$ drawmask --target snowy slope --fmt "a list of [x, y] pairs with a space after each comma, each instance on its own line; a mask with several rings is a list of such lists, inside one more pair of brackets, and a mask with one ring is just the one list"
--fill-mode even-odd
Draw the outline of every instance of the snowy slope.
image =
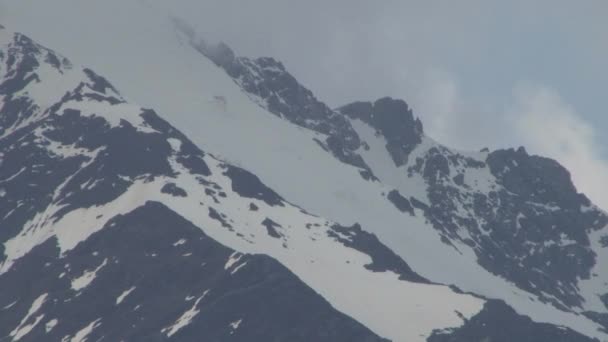
[[[122, 341], [199, 341], [201, 336], [214, 340], [246, 341], [255, 340], [326, 341], [381, 341], [379, 337], [360, 324], [335, 310], [322, 298], [276, 261], [264, 255], [243, 255], [221, 245], [165, 206], [157, 202], [149, 202], [131, 212], [114, 218], [100, 231], [60, 256], [54, 239], [50, 239], [16, 262], [11, 269], [0, 277], [2, 312], [0, 316], [0, 328], [5, 340], [34, 341]], [[30, 285], [24, 289], [27, 279]]]
[[[82, 70], [65, 61], [63, 67], [52, 71], [53, 65], [44, 61], [46, 54], [56, 55], [18, 34], [2, 29], [3, 46], [0, 51], [7, 51], [1, 84], [15, 83], [20, 90], [5, 94], [2, 108], [20, 98], [36, 103], [40, 108], [34, 113], [21, 112], [32, 119], [19, 126], [11, 125], [1, 142], [4, 152], [1, 173], [3, 177], [2, 188], [6, 201], [2, 211], [3, 260], [0, 271], [7, 282], [14, 281], [15, 267], [44, 245], [55, 239], [59, 254], [67, 258], [91, 237], [112, 226], [116, 217], [134, 212], [151, 201], [158, 202], [185, 218], [214, 240], [242, 253], [267, 255], [279, 261], [338, 310], [353, 318], [381, 336], [396, 340], [415, 340], [430, 336], [433, 330], [457, 327], [481, 310], [484, 301], [469, 295], [456, 293], [447, 286], [430, 284], [419, 276], [372, 235], [361, 230], [359, 226], [345, 227], [310, 214], [284, 200], [247, 171], [234, 167], [198, 150], [191, 142], [152, 112], [127, 103], [108, 82], [88, 69]], [[98, 273], [107, 267], [104, 259], [71, 280], [71, 288], [77, 292], [93, 284]], [[231, 275], [248, 267], [242, 254], [232, 254], [224, 268]], [[47, 84], [56, 88], [56, 98], [36, 98], [39, 90]], [[32, 202], [32, 195], [22, 191], [27, 186], [35, 188], [39, 202]], [[11, 336], [15, 338], [24, 328], [20, 325]], [[27, 64], [19, 60], [20, 56], [36, 62]], [[15, 297], [9, 297], [3, 305], [13, 304]], [[188, 241], [171, 241], [176, 247]], [[36, 80], [28, 82], [28, 75], [36, 75]], [[36, 172], [36, 164], [45, 172]]]
[[[5, 1], [7, 25], [29, 34], [92, 67], [109, 78], [129, 99], [166, 115], [167, 120], [199, 146], [253, 172], [266, 184], [292, 203], [310, 212], [346, 226], [358, 223], [365, 231], [372, 232], [422, 276], [435, 282], [455, 285], [465, 291], [504, 300], [521, 314], [529, 315], [533, 320], [567, 326], [589, 335], [606, 339], [606, 335], [598, 331], [599, 325], [579, 313], [587, 310], [606, 312], [599, 299], [603, 276], [599, 261], [590, 273], [601, 274], [593, 279], [580, 282], [582, 300], [575, 300], [573, 307], [564, 302], [567, 297], [526, 288], [494, 269], [479, 264], [479, 249], [473, 248], [464, 241], [483, 239], [483, 234], [472, 236], [470, 230], [462, 229], [450, 236], [433, 226], [425, 209], [415, 208], [413, 216], [396, 209], [387, 196], [396, 189], [407, 198], [414, 198], [430, 206], [428, 179], [420, 172], [406, 173], [418, 158], [428, 159], [434, 155], [433, 148], [443, 153], [444, 148], [425, 136], [409, 156], [409, 163], [397, 166], [386, 148], [386, 137], [377, 136], [373, 127], [354, 118], [350, 122], [369, 149], [362, 148], [358, 151], [379, 181], [370, 181], [361, 176], [360, 168], [341, 161], [321, 147], [317, 141], [326, 141], [326, 135], [271, 114], [266, 104], [247, 93], [224, 71], [191, 46], [189, 39], [177, 30], [166, 14], [147, 3], [132, 1], [81, 2], [73, 0], [59, 0], [50, 5], [37, 0]], [[302, 260], [290, 260], [279, 242], [267, 237], [268, 243], [251, 245], [242, 239], [205, 230], [210, 236], [238, 250], [267, 253], [281, 261], [340, 310], [360, 321], [382, 336], [396, 338], [403, 337], [403, 318], [378, 321], [368, 307], [352, 302], [353, 293], [344, 293], [314, 277], [316, 269], [308, 268]], [[489, 194], [492, 186], [501, 187], [487, 166], [464, 170], [464, 182], [476, 192]], [[168, 205], [197, 225], [208, 224], [193, 215], [200, 210], [184, 199], [174, 197]], [[406, 308], [395, 304], [395, 298], [376, 293], [370, 302], [390, 307], [395, 315], [404, 315]], [[199, 195], [200, 190], [190, 190], [195, 179], [187, 174], [179, 176], [175, 182], [189, 193]], [[297, 212], [294, 206], [291, 212], [281, 210], [277, 217], [289, 212], [289, 221], [301, 225], [312, 218]], [[226, 206], [225, 214], [235, 220], [239, 217], [233, 210], [247, 211], [245, 203]], [[156, 194], [163, 182], [152, 182], [133, 192]], [[404, 320], [421, 330], [407, 333], [428, 335], [431, 326], [423, 322]], [[397, 292], [404, 282], [394, 282], [384, 274], [373, 275], [375, 284], [397, 284]], [[480, 308], [477, 301], [464, 301], [464, 314], [473, 314]], [[489, 154], [459, 153], [478, 162], [485, 162]], [[307, 237], [294, 236], [293, 248], [301, 252], [313, 247], [297, 247]], [[339, 261], [333, 261], [334, 247], [326, 247], [328, 263], [337, 267]], [[444, 318], [445, 325], [458, 324], [451, 314], [433, 314]], [[604, 234], [597, 230], [593, 246], [601, 257], [599, 241]], [[42, 18], [27, 10], [34, 7], [42, 9], [48, 15]], [[454, 209], [465, 217], [469, 212], [457, 202]], [[411, 311], [409, 317], [422, 319], [418, 311]], [[349, 264], [361, 268], [362, 260]], [[444, 301], [457, 303], [458, 296]], [[413, 291], [419, 284], [413, 284], [406, 291]], [[158, 81], [150, 83], [151, 72]], [[446, 235], [452, 243], [441, 242]], [[364, 292], [367, 286], [352, 290]], [[577, 292], [565, 287], [569, 295]], [[345, 253], [342, 261], [352, 258]], [[220, 178], [214, 182], [228, 184]]]

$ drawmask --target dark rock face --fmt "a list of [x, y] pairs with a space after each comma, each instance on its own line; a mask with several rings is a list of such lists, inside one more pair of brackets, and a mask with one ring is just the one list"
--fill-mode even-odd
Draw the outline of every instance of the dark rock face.
[[324, 149], [329, 151], [342, 162], [361, 168], [361, 175], [366, 179], [373, 180], [373, 174], [362, 158], [355, 152], [361, 145], [361, 141], [348, 120], [341, 114], [331, 109], [325, 104], [317, 99], [312, 92], [297, 81], [286, 69], [282, 63], [270, 57], [262, 57], [254, 59], [236, 56], [233, 50], [224, 43], [213, 45], [196, 39], [193, 29], [183, 22], [176, 20], [176, 28], [188, 37], [193, 48], [222, 68], [247, 93], [260, 99], [268, 111], [297, 125], [327, 135], [325, 142], [318, 141]]
[[243, 197], [261, 200], [271, 206], [283, 206], [283, 199], [276, 193], [261, 182], [257, 176], [243, 169], [225, 164], [226, 171], [223, 173], [232, 180], [232, 190], [234, 191]]
[[63, 158], [57, 154], [49, 154], [46, 147], [52, 142], [35, 135], [32, 131], [46, 129], [51, 125], [44, 120], [49, 116], [50, 108], [41, 108], [28, 96], [16, 94], [27, 89], [29, 85], [40, 81], [36, 72], [41, 63], [47, 63], [61, 72], [71, 68], [69, 61], [38, 45], [23, 35], [14, 34], [8, 48], [0, 52], [0, 95], [4, 95], [0, 103], [0, 165], [0, 194], [0, 214], [4, 218], [0, 223], [0, 261], [4, 260], [4, 248], [3, 243], [18, 233], [24, 224], [49, 205], [53, 200], [55, 190], [60, 189], [65, 179], [76, 173], [80, 166], [90, 158], [82, 155]]
[[587, 206], [591, 205], [590, 201], [582, 194], [577, 193], [568, 171], [554, 160], [537, 156], [529, 156], [524, 149], [515, 150], [511, 149], [494, 151], [488, 155], [487, 163], [492, 173], [507, 190], [527, 200], [532, 201], [549, 203], [564, 209], [580, 209], [581, 205]]
[[395, 206], [398, 209], [402, 212], [406, 212], [413, 216], [414, 216], [414, 209], [411, 204], [409, 200], [401, 195], [398, 190], [393, 190], [389, 192], [387, 196], [388, 200], [392, 202]]
[[341, 107], [339, 111], [351, 118], [360, 120], [366, 123], [375, 129], [377, 133], [383, 136], [387, 142], [386, 147], [396, 166], [401, 166], [407, 163], [409, 154], [421, 142], [423, 131], [422, 124], [418, 118], [414, 118], [412, 111], [404, 101], [386, 97], [378, 100], [373, 103], [367, 102], [357, 102]]
[[[553, 160], [529, 155], [523, 150], [500, 150], [488, 154], [486, 162], [480, 162], [463, 156], [444, 148], [431, 148], [424, 156], [411, 163], [408, 172], [421, 174], [428, 185], [429, 206], [411, 203], [425, 211], [425, 217], [442, 233], [444, 242], [459, 240], [473, 249], [477, 256], [479, 264], [494, 274], [502, 276], [523, 289], [539, 296], [542, 301], [550, 302], [557, 307], [566, 310], [580, 305], [582, 300], [578, 292], [578, 279], [589, 279], [591, 269], [595, 264], [595, 254], [590, 248], [588, 233], [606, 226], [608, 218], [598, 210], [590, 207], [591, 203], [584, 195], [577, 193], [566, 170]], [[480, 184], [466, 184], [464, 175], [469, 170], [486, 169], [494, 178], [494, 182], [485, 192], [477, 190]]]
[[369, 168], [360, 156], [355, 153], [361, 143], [358, 136], [346, 118], [316, 99], [312, 92], [303, 86], [284, 68], [283, 64], [272, 58], [265, 57], [256, 59], [251, 59], [240, 57], [235, 59], [233, 67], [226, 70], [241, 86], [246, 92], [257, 96], [266, 101], [267, 107], [270, 112], [300, 126], [305, 127], [324, 134], [328, 136], [324, 145], [330, 151], [340, 160], [349, 164], [356, 166], [369, 172]]
[[169, 183], [165, 185], [164, 185], [162, 189], [161, 190], [162, 193], [166, 193], [172, 195], [176, 197], [186, 197], [188, 196], [186, 191], [174, 183]]
[[[30, 99], [23, 97], [15, 96], [16, 93], [26, 88], [30, 83], [39, 81], [38, 75], [32, 72], [39, 66], [39, 58], [44, 52], [40, 47], [28, 38], [19, 34], [15, 34], [8, 50], [0, 52], [0, 71], [4, 76], [0, 81], [0, 95], [5, 96], [1, 109], [2, 113], [0, 117], [0, 136], [5, 135], [7, 130], [13, 127], [18, 127], [26, 122], [27, 119], [39, 114], [40, 108]], [[53, 54], [49, 50], [47, 54]]]
[[[575, 293], [577, 289], [577, 278], [586, 279], [590, 278], [590, 271], [595, 263], [595, 254], [590, 248], [588, 233], [606, 226], [608, 219], [601, 211], [590, 207], [591, 203], [584, 195], [578, 193], [571, 181], [568, 171], [553, 160], [529, 155], [521, 149], [517, 151], [511, 150], [496, 151], [490, 154], [487, 161], [490, 170], [504, 188], [496, 192], [496, 200], [502, 204], [495, 214], [480, 205], [477, 211], [496, 223], [492, 232], [497, 238], [511, 243], [511, 253], [523, 256], [522, 268], [514, 273], [530, 269], [542, 269], [545, 276], [522, 276], [518, 283], [530, 282], [541, 286], [545, 292], [553, 287], [556, 281], [561, 281], [564, 285], [560, 292]], [[579, 304], [578, 299], [570, 295], [555, 294], [569, 306]], [[501, 262], [487, 260], [488, 264], [495, 266]], [[530, 244], [537, 246], [532, 253], [529, 248]]]
[[[199, 341], [202, 335], [209, 341], [380, 341], [379, 337], [352, 319], [338, 312], [327, 302], [276, 261], [266, 256], [238, 254], [206, 236], [201, 230], [159, 203], [149, 202], [131, 213], [112, 219], [106, 227], [61, 257], [53, 239], [37, 247], [0, 277], [0, 307], [4, 308], [0, 317], [0, 334], [5, 337], [18, 326], [36, 299], [44, 295], [42, 305], [21, 326], [40, 320], [21, 341], [59, 341], [75, 334], [90, 324], [94, 327], [86, 340], [131, 341]], [[77, 280], [87, 272], [91, 274], [88, 284]], [[180, 319], [184, 326], [178, 329], [175, 325]]]
[[209, 217], [219, 222], [223, 226], [221, 227], [227, 228], [232, 231], [232, 225], [229, 224], [225, 215], [224, 214], [220, 214], [217, 210], [212, 207], [209, 207]]
[[279, 224], [268, 218], [266, 218], [261, 224], [266, 227], [268, 235], [274, 238], [281, 238], [283, 235], [276, 230], [282, 228], [283, 227]]
[[[126, 117], [137, 117], [149, 131], [143, 132], [124, 119], [114, 127], [100, 115], [83, 115], [79, 109], [72, 108], [73, 103], [92, 102], [112, 107], [125, 102], [109, 82], [89, 69], [83, 69], [82, 81], [47, 108], [39, 108], [34, 99], [29, 97], [27, 91], [32, 82], [40, 82], [37, 69], [46, 63], [61, 74], [73, 70], [70, 61], [16, 33], [9, 48], [0, 54], [0, 87], [6, 92], [0, 103], [0, 177], [3, 181], [0, 185], [0, 213], [3, 218], [0, 227], [0, 261], [4, 261], [4, 242], [15, 236], [31, 220], [51, 205], [61, 207], [49, 218], [55, 221], [74, 209], [102, 205], [114, 200], [125, 192], [135, 179], [151, 180], [159, 176], [171, 176], [175, 174], [169, 162], [171, 156], [187, 170], [204, 178], [211, 174], [203, 159], [204, 154], [184, 136], [150, 110], [125, 113]], [[180, 141], [180, 150], [174, 152], [168, 142], [171, 137]], [[184, 190], [164, 188], [179, 196], [185, 194]]]
[[427, 339], [428, 342], [469, 342], [473, 341], [492, 342], [510, 342], [514, 341], [523, 342], [537, 342], [541, 341], [562, 342], [590, 342], [597, 341], [566, 328], [548, 324], [534, 322], [528, 317], [519, 315], [511, 308], [501, 301], [489, 300], [484, 306], [483, 310], [465, 323], [462, 327], [445, 331], [435, 331], [432, 336]]
[[[111, 91], [111, 93], [118, 94], [118, 90], [111, 85], [105, 78], [97, 74], [90, 69], [86, 68], [82, 70], [87, 76], [91, 82], [89, 86], [92, 90], [99, 94], [105, 94]], [[107, 101], [111, 104], [115, 104], [120, 103], [125, 101], [114, 98]], [[96, 100], [100, 101], [98, 97]], [[90, 93], [85, 95], [91, 95]]]
[[364, 267], [375, 272], [380, 272], [391, 271], [399, 275], [400, 279], [413, 282], [426, 283], [430, 282], [413, 271], [406, 262], [378, 240], [376, 236], [363, 230], [358, 223], [350, 227], [344, 227], [339, 225], [335, 225], [328, 231], [328, 235], [346, 246], [357, 250], [372, 257], [372, 262]]
[[[133, 179], [141, 175], [146, 175], [151, 178], [162, 175], [172, 175], [173, 171], [166, 157], [172, 152], [164, 134], [146, 133], [138, 132], [129, 122], [123, 121], [119, 127], [111, 127], [101, 118], [82, 117], [78, 111], [66, 111], [61, 115], [51, 117], [54, 129], [48, 131], [46, 136], [54, 141], [91, 151], [101, 148], [94, 159], [80, 169], [62, 189], [60, 196], [60, 203], [68, 204], [57, 214], [57, 218], [76, 208], [105, 204], [115, 199], [125, 192]], [[90, 132], [84, 137], [78, 137], [78, 132], [84, 130]], [[94, 183], [100, 173], [109, 175]], [[82, 185], [90, 182], [90, 186], [82, 189]]]

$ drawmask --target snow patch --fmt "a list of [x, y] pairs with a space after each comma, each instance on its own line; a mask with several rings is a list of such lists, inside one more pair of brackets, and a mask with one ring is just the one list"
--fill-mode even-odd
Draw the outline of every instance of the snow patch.
[[100, 325], [100, 320], [102, 319], [98, 319], [90, 323], [75, 334], [69, 341], [70, 342], [86, 342], [88, 336], [94, 329]]
[[185, 244], [187, 240], [185, 239], [181, 239], [179, 240], [174, 243], [173, 244], [174, 247]]
[[206, 296], [209, 291], [210, 290], [206, 290], [201, 297], [199, 297], [191, 308], [182, 314], [174, 323], [174, 324], [168, 327], [161, 330], [161, 332], [166, 334], [167, 337], [170, 337], [176, 333], [183, 328], [191, 323], [193, 319], [200, 311], [198, 307], [199, 302]]
[[45, 324], [45, 330], [48, 334], [51, 330], [53, 330], [56, 325], [58, 324], [58, 320], [57, 319], [53, 319], [49, 321]]
[[238, 252], [233, 252], [229, 257], [224, 267], [225, 270], [227, 270], [230, 268], [241, 259], [242, 256], [243, 255]]
[[85, 271], [80, 277], [76, 278], [71, 281], [71, 286], [73, 290], [78, 291], [79, 291], [88, 286], [95, 279], [97, 272], [107, 264], [107, 259], [104, 259], [104, 260], [100, 266], [99, 266], [95, 269], [91, 271]]
[[231, 271], [231, 275], [236, 273], [243, 267], [247, 264], [247, 262], [243, 262], [245, 263], [242, 263], [238, 265]]
[[17, 341], [29, 333], [43, 318], [44, 314], [37, 316], [32, 323], [26, 324], [34, 314], [38, 312], [48, 297], [48, 293], [45, 293], [36, 298], [33, 302], [29, 309], [27, 314], [21, 321], [17, 327], [10, 332], [9, 336], [11, 336], [13, 341]]
[[119, 305], [132, 291], [136, 289], [136, 287], [134, 286], [129, 289], [124, 291], [121, 295], [117, 297], [116, 301], [116, 305]]
[[230, 333], [231, 335], [238, 329], [240, 325], [243, 320], [244, 319], [239, 319], [239, 320], [232, 322], [228, 325], [231, 327], [231, 331]]

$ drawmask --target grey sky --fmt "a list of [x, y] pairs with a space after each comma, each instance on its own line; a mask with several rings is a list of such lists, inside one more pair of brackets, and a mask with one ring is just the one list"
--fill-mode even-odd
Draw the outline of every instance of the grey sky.
[[243, 1], [231, 0], [176, 0], [179, 6], [171, 5], [176, 13], [194, 24], [201, 33], [212, 40], [225, 40], [241, 55], [255, 56], [270, 55], [283, 61], [292, 73], [321, 99], [334, 106], [357, 100], [370, 100], [387, 95], [406, 99], [421, 118], [429, 135], [450, 146], [466, 149], [525, 145], [529, 151], [557, 158], [573, 172], [577, 185], [604, 207], [608, 209], [608, 162], [608, 138], [603, 133], [608, 127], [608, 118], [605, 101], [608, 96], [608, 3], [602, 0], [571, 1], [551, 0], [529, 1], [391, 1], [318, 0], [298, 1], [272, 0]]

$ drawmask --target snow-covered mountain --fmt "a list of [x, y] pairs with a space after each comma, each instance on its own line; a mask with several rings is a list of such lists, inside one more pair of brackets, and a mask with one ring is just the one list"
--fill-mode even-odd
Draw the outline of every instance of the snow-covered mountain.
[[[481, 301], [471, 296], [458, 294], [445, 286], [433, 285], [412, 271], [405, 262], [358, 226], [344, 227], [312, 215], [282, 199], [250, 173], [206, 155], [152, 111], [128, 104], [105, 79], [88, 69], [81, 70], [62, 57], [22, 36], [2, 29], [2, 63], [3, 126], [1, 175], [3, 200], [2, 213], [3, 259], [0, 278], [3, 336], [33, 340], [73, 338], [90, 334], [89, 339], [106, 338], [110, 340], [194, 336], [207, 333], [215, 338], [301, 340], [378, 340], [377, 336], [351, 318], [339, 312], [276, 260], [296, 271], [296, 275], [333, 300], [336, 306], [370, 305], [369, 300], [389, 302], [388, 293], [375, 296], [365, 292], [372, 287], [409, 294], [411, 303], [433, 295], [454, 303], [455, 307], [427, 307], [431, 314], [444, 315], [444, 326], [458, 325], [461, 320], [452, 310], [458, 310], [470, 315], [480, 309]], [[237, 248], [239, 253], [222, 246], [218, 241]], [[360, 301], [350, 303], [351, 295]]]
[[[553, 160], [527, 154], [524, 149], [474, 152], [455, 151], [424, 135], [423, 125], [404, 101], [389, 98], [349, 104], [333, 110], [318, 100], [275, 59], [238, 57], [227, 45], [208, 43], [186, 23], [143, 1], [97, 1], [3, 1], [8, 27], [25, 33], [91, 67], [87, 69], [9, 29], [0, 29], [0, 252], [0, 336], [9, 340], [115, 341], [126, 340], [243, 340], [362, 341], [387, 339], [397, 341], [608, 341], [607, 215], [576, 191], [566, 170]], [[43, 9], [47, 16], [40, 17], [27, 8]]]

